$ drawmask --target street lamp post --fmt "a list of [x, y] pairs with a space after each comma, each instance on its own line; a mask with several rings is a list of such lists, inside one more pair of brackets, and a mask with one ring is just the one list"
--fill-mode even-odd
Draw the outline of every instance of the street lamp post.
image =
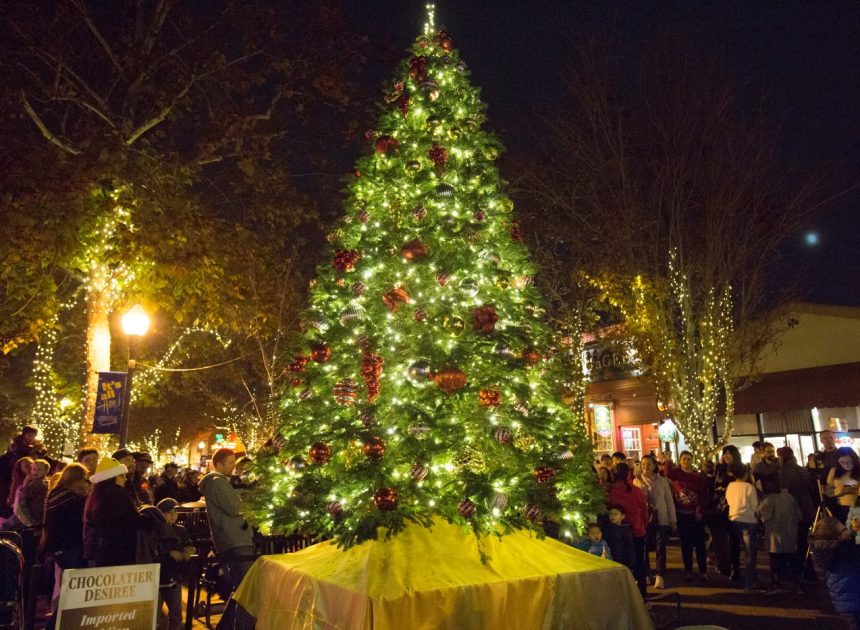
[[147, 332], [150, 322], [150, 318], [139, 303], [123, 315], [121, 323], [127, 338], [129, 354], [126, 381], [126, 391], [124, 392], [121, 429], [119, 447], [124, 449], [127, 444], [129, 424], [129, 420], [133, 375], [136, 365], [135, 357], [141, 337]]

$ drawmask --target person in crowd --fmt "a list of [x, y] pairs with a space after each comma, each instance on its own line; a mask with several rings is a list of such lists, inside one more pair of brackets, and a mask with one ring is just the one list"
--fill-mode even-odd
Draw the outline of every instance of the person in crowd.
[[739, 451], [735, 445], [727, 445], [723, 449], [719, 463], [716, 467], [706, 518], [706, 523], [711, 535], [711, 541], [716, 566], [721, 573], [729, 576], [731, 581], [736, 582], [740, 581], [741, 575], [739, 566], [740, 550], [740, 542], [733, 527], [731, 527], [728, 517], [728, 506], [725, 495], [728, 484], [735, 480], [734, 471], [738, 469], [746, 470]]
[[134, 564], [136, 560], [137, 544], [137, 531], [146, 527], [148, 523], [139, 516], [133, 500], [123, 489], [127, 481], [128, 468], [113, 458], [103, 458], [99, 463], [96, 471], [90, 478], [94, 488], [87, 498], [85, 507], [83, 536], [85, 557], [91, 566], [109, 566]]
[[598, 481], [602, 488], [606, 490], [611, 482], [612, 476], [611, 470], [607, 467], [600, 466], [596, 469]]
[[625, 520], [631, 529], [634, 546], [634, 561], [632, 570], [643, 598], [646, 596], [646, 566], [645, 562], [646, 534], [648, 522], [648, 505], [644, 492], [630, 481], [630, 471], [627, 464], [623, 462], [616, 464], [615, 479], [609, 488], [608, 501], [610, 505], [620, 505], [624, 508]]
[[625, 516], [625, 508], [621, 505], [610, 505], [607, 516], [608, 521], [603, 525], [602, 529], [606, 542], [609, 547], [611, 556], [614, 561], [624, 565], [633, 572], [635, 565], [635, 551], [632, 531], [629, 525], [624, 522]]
[[88, 476], [94, 473], [98, 464], [99, 458], [99, 454], [97, 449], [92, 447], [86, 447], [79, 450], [76, 455], [76, 462], [81, 464], [88, 470]]
[[751, 483], [751, 476], [746, 468], [741, 465], [736, 465], [733, 471], [735, 479], [726, 487], [726, 500], [729, 512], [729, 520], [746, 552], [746, 562], [744, 570], [744, 578], [745, 592], [750, 593], [755, 592], [757, 582], [756, 565], [758, 545], [757, 533], [758, 519], [756, 513], [758, 506], [758, 496], [756, 488]]
[[771, 572], [771, 594], [784, 592], [784, 578], [788, 578], [799, 586], [799, 574], [800, 566], [797, 562], [798, 523], [802, 517], [801, 510], [787, 488], [780, 488], [780, 478], [778, 474], [768, 474], [761, 479], [763, 497], [757, 508], [758, 518], [763, 522], [765, 529], [765, 544], [769, 553]]
[[779, 462], [776, 454], [776, 450], [773, 444], [769, 442], [763, 442], [761, 448], [761, 457], [759, 462], [752, 470], [755, 481], [759, 484], [759, 489], [761, 489], [760, 484], [763, 477], [774, 474], [778, 475], [779, 471]]
[[126, 448], [121, 448], [112, 454], [112, 458], [119, 462], [128, 469], [126, 476], [126, 482], [123, 486], [123, 490], [132, 500], [136, 507], [141, 505], [135, 490], [133, 481], [135, 470], [135, 464], [134, 455], [132, 451]]
[[251, 558], [254, 552], [253, 531], [242, 515], [239, 496], [228, 480], [235, 466], [236, 458], [234, 453], [231, 449], [222, 448], [215, 452], [211, 462], [213, 470], [200, 481], [199, 488], [206, 501], [208, 519], [216, 552], [228, 562], [232, 581], [235, 587], [239, 584], [252, 563]]
[[858, 492], [858, 482], [860, 482], [860, 460], [854, 450], [849, 447], [841, 447], [836, 450], [837, 457], [835, 467], [830, 470], [826, 483], [835, 501], [831, 508], [832, 514], [843, 524], [846, 520], [849, 509], [854, 505]]
[[610, 464], [610, 468], [614, 475], [618, 464], [622, 463], [626, 463], [627, 458], [625, 453], [618, 451], [611, 454]]
[[759, 441], [754, 441], [752, 445], [754, 451], [751, 457], [749, 465], [749, 470], [754, 471], [755, 467], [760, 463], [763, 457], [763, 442]]
[[199, 501], [202, 496], [198, 487], [200, 479], [200, 474], [198, 470], [190, 469], [186, 471], [180, 487], [180, 500], [182, 503], [195, 502]]
[[795, 561], [795, 566], [803, 566], [807, 551], [807, 539], [815, 516], [818, 503], [817, 488], [814, 496], [811, 492], [811, 479], [808, 471], [799, 465], [791, 448], [786, 446], [777, 450], [777, 454], [780, 461], [780, 487], [786, 489], [795, 501], [801, 513], [801, 518], [798, 524], [797, 537], [797, 549]]
[[45, 514], [41, 545], [45, 553], [53, 558], [55, 579], [52, 600], [52, 607], [54, 615], [46, 630], [52, 630], [58, 606], [63, 570], [68, 569], [86, 568], [83, 553], [83, 517], [86, 498], [91, 486], [88, 480], [90, 474], [86, 467], [78, 463], [72, 463], [65, 468], [55, 486], [49, 490], [45, 505]]
[[679, 457], [679, 466], [675, 467], [670, 463], [666, 464], [666, 476], [672, 483], [679, 534], [686, 580], [693, 579], [693, 552], [695, 551], [700, 579], [704, 582], [708, 582], [704, 516], [709, 500], [709, 492], [707, 480], [694, 466], [692, 453], [683, 450]]
[[28, 456], [21, 458], [16, 462], [12, 472], [12, 477], [8, 495], [6, 498], [6, 504], [14, 512], [18, 499], [20, 490], [30, 473], [32, 465], [35, 460]]
[[634, 480], [634, 484], [645, 493], [649, 516], [646, 534], [645, 568], [646, 576], [651, 572], [648, 548], [653, 547], [656, 552], [656, 570], [654, 576], [654, 588], [659, 589], [664, 588], [664, 578], [666, 570], [667, 549], [670, 533], [677, 529], [677, 520], [671, 484], [663, 477], [658, 474], [658, 467], [656, 459], [653, 455], [645, 455], [641, 461], [640, 475]]
[[806, 469], [809, 471], [817, 468], [815, 455], [816, 454], [812, 453], [807, 456]]
[[608, 543], [603, 538], [602, 530], [597, 523], [589, 523], [587, 527], [587, 545], [584, 550], [593, 555], [609, 560], [613, 559]]
[[134, 466], [134, 471], [131, 478], [133, 490], [140, 504], [154, 504], [154, 499], [152, 489], [147, 477], [147, 472], [153, 464], [153, 460], [149, 453], [141, 452], [133, 452]]
[[830, 470], [836, 467], [838, 456], [835, 435], [830, 429], [824, 429], [819, 434], [819, 440], [823, 449], [815, 453], [816, 460], [821, 463], [816, 467], [822, 469], [822, 482], [826, 479]]
[[48, 490], [47, 477], [50, 467], [50, 463], [43, 459], [35, 459], [31, 465], [30, 473], [21, 487], [15, 509], [15, 515], [20, 523], [25, 527], [41, 528], [44, 518], [45, 502]]
[[[23, 457], [38, 458], [44, 458], [47, 452], [45, 448], [37, 439], [39, 429], [30, 425], [25, 425], [22, 429], [21, 433], [13, 438], [4, 454], [0, 458], [0, 518], [11, 517], [15, 494], [18, 488], [13, 488], [15, 465]], [[25, 476], [30, 471], [26, 470]], [[11, 496], [11, 501], [6, 500]]]
[[[160, 564], [159, 604], [158, 609], [161, 620], [157, 627], [169, 630], [178, 630], [183, 627], [182, 620], [182, 593], [180, 583], [185, 576], [187, 566], [195, 549], [187, 530], [178, 524], [177, 501], [171, 498], [165, 498], [156, 506], [145, 504], [140, 508], [140, 515], [148, 521], [149, 527], [140, 533], [140, 539], [138, 543], [138, 561], [143, 562]], [[164, 617], [162, 608], [166, 605], [168, 615]]]
[[837, 612], [847, 620], [849, 630], [860, 630], [860, 546], [854, 543], [852, 535], [841, 522], [831, 517], [820, 518], [808, 543], [812, 551], [814, 564], [819, 571], [824, 574], [827, 587], [831, 600]]
[[153, 493], [156, 504], [165, 499], [170, 498], [179, 501], [180, 497], [180, 489], [179, 484], [176, 478], [178, 470], [178, 466], [172, 462], [168, 462], [165, 466], [154, 487]]

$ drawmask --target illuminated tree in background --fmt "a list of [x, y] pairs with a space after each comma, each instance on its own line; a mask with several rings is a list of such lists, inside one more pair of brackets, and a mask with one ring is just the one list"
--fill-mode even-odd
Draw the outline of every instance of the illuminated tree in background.
[[331, 246], [312, 286], [301, 351], [289, 368], [289, 389], [283, 397], [283, 425], [261, 467], [265, 489], [257, 494], [257, 519], [267, 527], [333, 535], [345, 546], [375, 537], [379, 525], [397, 533], [408, 518], [426, 524], [434, 514], [484, 532], [536, 527], [543, 518], [558, 518], [563, 532], [597, 511], [600, 498], [590, 467], [592, 450], [580, 416], [563, 403], [564, 370], [536, 288], [532, 285], [533, 268], [494, 163], [501, 148], [497, 140], [481, 129], [485, 111], [448, 34], [434, 31], [431, 7], [429, 21], [387, 93], [378, 130], [367, 134], [373, 150], [357, 163], [348, 192], [346, 215], [329, 236]]
[[[667, 279], [637, 277], [632, 280], [617, 276], [605, 276], [594, 283], [603, 290], [605, 300], [619, 309], [625, 321], [624, 327], [644, 365], [650, 366], [659, 398], [671, 402], [671, 413], [697, 463], [701, 465], [730, 441], [733, 425], [732, 419], [734, 383], [738, 375], [732, 372], [734, 332], [731, 287], [727, 284], [716, 286], [704, 282], [693, 273], [683, 271], [677, 252], [670, 253]], [[720, 414], [724, 415], [723, 433], [714, 444], [712, 430]]]

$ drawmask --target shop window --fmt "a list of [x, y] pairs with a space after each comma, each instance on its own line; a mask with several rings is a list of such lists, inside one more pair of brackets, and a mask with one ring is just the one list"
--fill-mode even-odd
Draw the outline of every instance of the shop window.
[[599, 434], [595, 434], [595, 449], [597, 456], [604, 453], [611, 454], [614, 450], [612, 436], [602, 436]]
[[621, 432], [622, 436], [623, 448], [624, 453], [628, 456], [638, 460], [641, 454], [641, 429], [638, 427], [622, 427]]

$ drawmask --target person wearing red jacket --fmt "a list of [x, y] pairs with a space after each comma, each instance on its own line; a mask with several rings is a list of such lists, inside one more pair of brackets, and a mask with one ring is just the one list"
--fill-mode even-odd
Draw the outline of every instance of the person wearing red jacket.
[[641, 489], [631, 483], [629, 468], [626, 463], [619, 463], [616, 468], [615, 481], [609, 486], [608, 499], [608, 505], [619, 505], [624, 508], [625, 520], [631, 527], [634, 545], [634, 568], [633, 572], [643, 598], [646, 596], [646, 567], [645, 563], [646, 543], [646, 531], [649, 517], [647, 501], [645, 495]]
[[672, 482], [681, 548], [686, 580], [692, 579], [693, 563], [693, 551], [695, 550], [700, 579], [708, 583], [704, 514], [709, 502], [709, 485], [706, 477], [695, 469], [692, 454], [688, 451], [683, 451], [679, 457], [679, 467], [675, 467], [668, 461], [665, 467], [666, 477]]

